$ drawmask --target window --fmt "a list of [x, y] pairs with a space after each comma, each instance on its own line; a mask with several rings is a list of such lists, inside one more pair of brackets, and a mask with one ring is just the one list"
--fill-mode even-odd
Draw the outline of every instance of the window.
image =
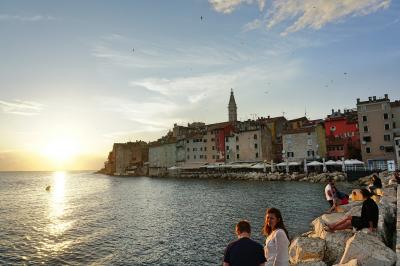
[[193, 151], [196, 151], [196, 148], [193, 148]]
[[288, 158], [293, 157], [294, 157], [294, 152], [287, 152], [287, 156]]
[[254, 134], [254, 139], [257, 139], [257, 134]]
[[239, 137], [237, 135], [236, 137], [236, 141], [239, 141]]
[[239, 148], [239, 145], [236, 145], [236, 149], [238, 152]]
[[385, 130], [389, 130], [390, 128], [389, 124], [385, 124]]
[[398, 152], [398, 156], [400, 157], [400, 149]]
[[196, 159], [196, 155], [194, 155], [194, 159]]
[[215, 146], [212, 146], [212, 150], [215, 150]]
[[397, 123], [393, 122], [392, 127], [393, 129], [396, 128], [396, 124]]
[[187, 157], [188, 161], [190, 158], [189, 154]]
[[207, 159], [207, 155], [204, 155], [204, 158]]
[[255, 156], [255, 158], [258, 158], [258, 153], [256, 153]]
[[388, 117], [389, 117], [387, 113], [384, 113], [384, 119], [388, 119]]
[[226, 150], [229, 150], [229, 146], [226, 146]]
[[371, 153], [371, 148], [370, 147], [366, 147], [366, 153]]
[[187, 149], [188, 153], [190, 150], [188, 147]]
[[203, 149], [204, 148], [200, 147], [200, 151], [203, 151]]
[[312, 139], [307, 139], [307, 143], [308, 145], [312, 145]]
[[393, 146], [386, 146], [385, 148], [385, 152], [394, 152], [394, 150]]
[[215, 155], [212, 155], [212, 159], [215, 159]]
[[238, 160], [240, 157], [240, 155], [238, 153], [236, 157], [237, 157]]
[[204, 151], [207, 151], [207, 147], [204, 147]]
[[254, 145], [255, 150], [256, 149], [258, 148], [258, 144], [256, 142]]
[[368, 132], [368, 126], [364, 126], [364, 132]]
[[203, 155], [200, 155], [200, 159], [204, 158], [203, 157]]
[[384, 137], [384, 141], [390, 141], [390, 135], [389, 134], [385, 134]]
[[363, 116], [362, 118], [364, 123], [365, 122], [367, 121], [367, 116]]
[[371, 137], [370, 136], [366, 136], [362, 138], [364, 139], [363, 140], [366, 142], [371, 142]]
[[308, 152], [307, 150], [307, 156], [310, 157], [314, 157], [314, 151], [313, 150], [309, 150]]
[[202, 141], [206, 143], [207, 141], [207, 139], [205, 139]]
[[229, 153], [227, 156], [227, 159], [230, 159]]
[[400, 140], [396, 140], [395, 144], [396, 142], [396, 145], [399, 145], [400, 144]]
[[189, 140], [187, 140], [187, 143], [189, 143]]
[[225, 139], [225, 142], [228, 142], [229, 140], [229, 138], [227, 136]]
[[213, 138], [211, 138], [211, 141], [214, 142], [216, 140]]

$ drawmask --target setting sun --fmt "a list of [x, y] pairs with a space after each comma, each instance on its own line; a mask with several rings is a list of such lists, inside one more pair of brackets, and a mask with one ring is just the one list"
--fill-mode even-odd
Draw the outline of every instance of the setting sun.
[[45, 146], [42, 152], [42, 154], [55, 163], [60, 164], [65, 163], [71, 160], [77, 155], [79, 146], [75, 141], [68, 139], [58, 139], [50, 142]]

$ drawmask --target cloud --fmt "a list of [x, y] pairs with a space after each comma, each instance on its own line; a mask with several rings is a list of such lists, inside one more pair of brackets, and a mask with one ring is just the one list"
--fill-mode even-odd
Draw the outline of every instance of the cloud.
[[28, 116], [38, 115], [41, 111], [43, 109], [43, 105], [39, 103], [28, 101], [15, 100], [14, 102], [0, 100], [0, 108], [2, 109], [4, 113], [21, 115]]
[[45, 15], [24, 16], [17, 15], [1, 14], [0, 15], [0, 21], [15, 21], [30, 22], [47, 21], [51, 20], [55, 20], [55, 18], [51, 16]]
[[232, 13], [237, 7], [243, 3], [248, 4], [250, 4], [257, 3], [260, 11], [264, 11], [263, 10], [265, 6], [265, 0], [209, 0], [209, 2], [216, 11], [219, 12], [227, 14]]
[[[273, 0], [268, 8], [266, 8], [265, 16], [262, 21], [257, 19], [243, 26], [245, 31], [256, 29], [265, 24], [268, 29], [286, 21], [290, 25], [280, 34], [284, 36], [290, 33], [298, 31], [307, 28], [311, 28], [316, 30], [320, 29], [325, 25], [329, 23], [339, 22], [347, 17], [364, 16], [382, 9], [386, 9], [390, 6], [391, 0], [350, 0], [342, 1], [320, 0]], [[257, 1], [235, 0], [209, 0], [210, 3], [217, 12], [226, 13], [232, 13], [241, 3], [251, 4]], [[261, 4], [259, 0], [258, 5], [264, 9], [265, 1]]]

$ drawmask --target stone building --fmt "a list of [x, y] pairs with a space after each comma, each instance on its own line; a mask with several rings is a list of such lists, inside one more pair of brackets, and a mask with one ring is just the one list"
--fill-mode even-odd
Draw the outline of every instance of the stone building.
[[233, 131], [225, 137], [225, 151], [226, 155], [225, 160], [227, 162], [235, 162], [239, 161], [254, 162], [267, 160], [269, 162], [272, 158], [272, 137], [269, 128], [264, 124], [259, 121], [254, 121], [250, 120], [243, 122], [237, 122]]
[[367, 101], [361, 101], [357, 99], [358, 122], [360, 133], [362, 158], [364, 162], [366, 162], [369, 167], [377, 169], [386, 169], [387, 160], [395, 160], [393, 125], [397, 126], [394, 121], [394, 115], [392, 112], [391, 104], [387, 94], [385, 94], [383, 98], [369, 97]]
[[135, 141], [137, 142], [119, 143], [114, 143], [112, 151], [109, 154], [107, 162], [105, 162], [105, 168], [99, 171], [102, 173], [113, 175], [147, 175], [147, 170], [144, 163], [148, 161], [148, 156], [149, 148], [147, 143], [142, 141]]
[[317, 160], [326, 157], [326, 152], [325, 131], [323, 123], [318, 123], [298, 128], [285, 130], [283, 133], [283, 151], [282, 149], [283, 160], [288, 159], [289, 162], [301, 162], [305, 159], [309, 161], [312, 160]]
[[400, 100], [395, 100], [397, 101], [391, 102], [392, 120], [392, 125], [394, 141], [395, 153], [397, 169], [400, 169]]
[[150, 144], [149, 151], [149, 176], [157, 176], [165, 174], [167, 172], [168, 168], [176, 165], [176, 148], [177, 146], [175, 142], [165, 143], [158, 143]]
[[282, 116], [276, 117], [271, 118], [270, 116], [266, 117], [266, 118], [262, 117], [257, 120], [261, 122], [261, 123], [267, 125], [268, 128], [271, 134], [272, 144], [271, 156], [274, 161], [282, 161], [282, 148], [283, 150], [282, 135], [283, 131], [285, 130], [287, 126], [287, 122], [286, 118]]

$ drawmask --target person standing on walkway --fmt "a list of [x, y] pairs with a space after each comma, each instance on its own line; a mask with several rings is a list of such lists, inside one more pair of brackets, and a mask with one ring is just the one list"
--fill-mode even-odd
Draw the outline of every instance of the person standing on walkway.
[[225, 250], [223, 262], [223, 266], [265, 266], [265, 261], [266, 261], [262, 245], [258, 243], [250, 238], [251, 231], [251, 227], [249, 221], [242, 220], [237, 224], [235, 229], [238, 239], [230, 243]]
[[278, 209], [274, 208], [269, 208], [266, 213], [265, 222], [263, 229], [263, 234], [267, 237], [264, 250], [266, 259], [267, 259], [266, 266], [289, 266], [289, 257], [288, 250], [290, 242], [289, 243], [288, 233], [284, 225], [283, 220], [281, 213]]

